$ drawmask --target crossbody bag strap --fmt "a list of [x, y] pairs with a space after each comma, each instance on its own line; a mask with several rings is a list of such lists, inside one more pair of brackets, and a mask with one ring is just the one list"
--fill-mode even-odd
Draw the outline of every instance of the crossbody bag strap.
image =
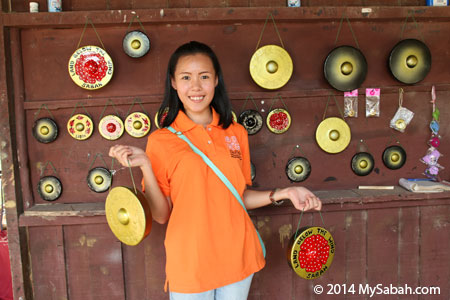
[[[230, 191], [233, 195], [238, 201], [244, 210], [247, 212], [247, 210], [244, 204], [240, 195], [236, 189], [228, 179], [212, 161], [187, 138], [182, 132], [177, 131], [172, 127], [170, 126], [166, 128], [173, 133], [178, 137], [187, 143], [194, 152], [195, 153], [200, 156], [203, 160], [214, 172]], [[258, 231], [256, 230], [263, 252], [265, 258], [266, 255], [266, 250], [264, 244], [260, 235]]]

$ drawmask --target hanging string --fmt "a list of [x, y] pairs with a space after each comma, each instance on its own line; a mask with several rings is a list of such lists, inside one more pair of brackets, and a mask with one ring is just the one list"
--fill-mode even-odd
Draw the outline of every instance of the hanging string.
[[296, 150], [300, 151], [301, 154], [305, 157], [306, 157], [306, 155], [302, 149], [301, 149], [300, 145], [295, 145], [292, 150], [291, 155], [288, 157], [293, 157]]
[[399, 107], [402, 107], [403, 101], [403, 96], [404, 92], [402, 88], [399, 88]]
[[256, 46], [255, 51], [259, 48], [260, 43], [262, 39], [263, 34], [265, 30], [267, 23], [269, 19], [270, 16], [271, 18], [276, 32], [279, 38], [282, 48], [284, 48], [284, 44], [280, 35], [277, 27], [275, 21], [271, 12], [269, 12], [267, 16], [262, 30], [258, 41]]
[[106, 49], [96, 29], [94, 25], [90, 19], [91, 18], [87, 17], [86, 18], [85, 26], [84, 27], [77, 46], [77, 49], [80, 48], [80, 45], [83, 38], [88, 24], [92, 24], [91, 25], [94, 30], [97, 37], [101, 44], [103, 49]]
[[271, 111], [273, 106], [276, 101], [278, 101], [278, 99], [281, 100], [281, 101], [284, 106], [287, 112], [288, 110], [288, 109], [280, 94], [278, 92], [277, 94], [273, 99], [272, 97], [272, 102], [270, 107], [269, 110], [270, 111]]
[[144, 107], [143, 106], [140, 98], [135, 98], [132, 103], [132, 104], [128, 110], [126, 115], [128, 116], [131, 112], [131, 109], [134, 107], [135, 103], [138, 103], [143, 111], [144, 111], [144, 112], [147, 116], [148, 114]]
[[91, 169], [93, 165], [97, 158], [98, 157], [100, 157], [106, 168], [108, 168], [108, 166], [106, 162], [103, 157], [103, 154], [101, 153], [96, 153], [96, 154], [89, 167], [89, 171]]
[[397, 138], [395, 134], [392, 132], [391, 131], [391, 135], [386, 145], [386, 147], [392, 143], [392, 141], [394, 141], [401, 146], [402, 146], [400, 142]]
[[102, 119], [107, 107], [110, 103], [112, 107], [113, 107], [115, 111], [117, 116], [120, 117], [119, 113], [116, 107], [112, 101], [110, 100], [112, 99], [108, 99], [108, 100], [105, 106], [104, 107], [102, 112], [100, 116], [100, 120]]
[[90, 114], [87, 111], [82, 102], [77, 102], [69, 118], [71, 118], [74, 114], [76, 110], [79, 105], [83, 108], [87, 115], [91, 118]]
[[338, 29], [337, 35], [336, 36], [334, 45], [336, 46], [337, 44], [338, 39], [341, 31], [344, 18], [345, 18], [349, 27], [353, 38], [358, 49], [360, 49], [358, 41], [352, 27], [350, 22], [346, 14], [345, 10], [344, 10], [342, 15]]
[[54, 117], [51, 112], [48, 108], [46, 104], [42, 104], [39, 108], [37, 112], [35, 113], [34, 120], [36, 120], [42, 109], [43, 108], [45, 108], [50, 115], [53, 120], [54, 118]]
[[136, 195], [137, 195], [137, 191], [134, 179], [132, 172], [132, 171], [129, 159], [127, 158], [128, 165], [131, 177], [134, 190]]
[[138, 15], [134, 15], [129, 24], [127, 29], [127, 33], [131, 32], [129, 30], [134, 20], [135, 20], [136, 18], [139, 23], [141, 28], [144, 32], [146, 35], [147, 33], [143, 25], [140, 20], [139, 16]]
[[414, 16], [415, 13], [412, 9], [411, 11], [409, 11], [407, 16], [404, 21], [401, 32], [400, 39], [403, 39], [404, 30], [405, 30], [408, 19], [411, 15], [411, 17], [417, 30], [419, 31], [420, 38], [424, 43], [424, 40], [422, 32], [418, 25]]
[[331, 95], [332, 96], [338, 109], [341, 116], [341, 118], [345, 120], [344, 117], [344, 116], [340, 107], [335, 97], [336, 96], [330, 93], [328, 97], [325, 109], [323, 115], [323, 121], [325, 118], [328, 107], [330, 99]]
[[370, 150], [368, 146], [363, 139], [360, 139], [358, 144], [357, 147], [356, 151], [359, 152], [361, 151], [358, 148], [358, 146], [362, 144], [365, 148], [366, 152], [369, 152], [367, 153], [371, 154]]
[[[297, 238], [300, 225], [304, 211], [304, 207], [301, 212], [300, 217], [298, 222], [296, 231], [294, 235], [294, 241]], [[325, 225], [323, 217], [320, 210], [318, 210], [323, 226], [325, 227]]]
[[56, 174], [58, 177], [58, 174], [55, 167], [54, 166], [51, 161], [47, 161], [44, 166], [45, 167], [41, 168], [40, 178], [41, 177], [42, 177], [48, 165], [50, 165], [52, 167], [54, 174]]
[[249, 93], [245, 101], [244, 102], [243, 107], [242, 105], [241, 111], [243, 111], [246, 105], [248, 100], [251, 99], [251, 100], [255, 106], [256, 110], [258, 110], [258, 107], [252, 95], [250, 94]]

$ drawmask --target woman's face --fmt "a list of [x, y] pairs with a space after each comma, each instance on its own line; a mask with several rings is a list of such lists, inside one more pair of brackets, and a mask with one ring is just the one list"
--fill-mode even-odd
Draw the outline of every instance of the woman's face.
[[214, 95], [215, 88], [219, 82], [211, 60], [206, 54], [195, 54], [193, 55], [183, 56], [179, 58], [175, 69], [175, 74], [171, 81], [173, 87], [177, 92], [179, 98], [183, 104], [186, 114], [192, 119], [196, 117], [210, 115], [211, 113], [209, 107]]

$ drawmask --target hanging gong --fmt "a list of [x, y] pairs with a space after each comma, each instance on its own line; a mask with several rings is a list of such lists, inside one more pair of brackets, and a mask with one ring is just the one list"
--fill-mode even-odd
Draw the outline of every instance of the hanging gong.
[[237, 117], [234, 111], [230, 112], [232, 113], [232, 118], [235, 123], [239, 122], [238, 121]]
[[57, 139], [58, 133], [58, 127], [54, 120], [50, 118], [41, 118], [35, 121], [32, 131], [33, 135], [36, 139], [38, 141], [42, 143], [48, 143], [52, 142]]
[[99, 131], [102, 136], [103, 137], [108, 140], [116, 140], [121, 137], [124, 131], [124, 125], [122, 121], [118, 116], [112, 115], [107, 115], [100, 120], [99, 127]]
[[367, 63], [364, 56], [360, 50], [350, 46], [341, 46], [332, 50], [327, 57], [324, 64], [324, 75], [329, 84], [334, 88], [340, 91], [351, 91], [361, 86], [365, 79], [367, 72]]
[[267, 45], [258, 49], [253, 55], [250, 61], [250, 74], [253, 79], [260, 87], [271, 90], [280, 88], [288, 82], [293, 72], [293, 65], [291, 57], [285, 49], [276, 45]]
[[288, 162], [286, 166], [285, 172], [288, 178], [293, 182], [301, 182], [307, 179], [309, 176], [311, 172], [311, 166], [309, 160], [303, 157], [292, 157]]
[[100, 193], [107, 191], [110, 187], [112, 183], [112, 175], [110, 171], [105, 168], [101, 167], [95, 167], [89, 171], [87, 178], [87, 183], [90, 189], [95, 192]]
[[163, 112], [163, 114], [161, 118], [161, 124], [158, 122], [159, 114], [159, 110], [155, 115], [155, 117], [154, 122], [157, 128], [160, 129], [163, 122], [167, 116], [169, 109], [167, 108], [165, 108]]
[[130, 188], [124, 187], [114, 187], [109, 193], [105, 202], [105, 211], [108, 224], [114, 235], [123, 243], [132, 246], [136, 245], [139, 243], [150, 233], [152, 224], [152, 215], [145, 196], [138, 190], [136, 195]]
[[385, 149], [383, 153], [382, 158], [384, 165], [388, 168], [394, 170], [399, 169], [405, 164], [406, 160], [406, 153], [404, 149], [402, 147], [398, 146], [390, 146]]
[[111, 58], [105, 50], [97, 46], [84, 46], [75, 51], [70, 58], [68, 68], [70, 76], [77, 85], [85, 89], [92, 90], [98, 89], [104, 87], [112, 78], [114, 68], [113, 63]]
[[320, 148], [329, 153], [337, 153], [341, 152], [349, 145], [351, 138], [351, 133], [350, 128], [346, 122], [343, 119], [335, 117], [331, 117], [323, 120], [318, 126], [316, 130], [316, 140]]
[[136, 138], [140, 138], [145, 136], [150, 130], [151, 128], [151, 122], [149, 118], [146, 114], [139, 112], [134, 112], [130, 114], [126, 117], [125, 124], [125, 129], [129, 135], [130, 135]]
[[374, 167], [374, 160], [373, 156], [369, 153], [365, 152], [360, 152], [356, 154], [352, 157], [351, 163], [351, 167], [354, 173], [359, 176], [365, 176], [369, 174], [370, 174]]
[[145, 56], [148, 52], [150, 48], [150, 41], [147, 35], [141, 31], [137, 30], [130, 32], [126, 34], [123, 40], [123, 49], [126, 54], [131, 57], [135, 58], [139, 58]]
[[255, 134], [261, 130], [263, 123], [262, 117], [260, 113], [258, 111], [249, 109], [242, 112], [239, 117], [239, 123], [242, 124], [247, 131], [249, 135], [251, 135]]
[[430, 70], [431, 68], [431, 54], [429, 48], [422, 42], [416, 39], [406, 39], [399, 42], [391, 51], [389, 58], [389, 64], [390, 70], [394, 77], [401, 82], [407, 84], [414, 84], [424, 79]]
[[256, 169], [255, 165], [251, 162], [251, 180], [253, 181], [255, 179], [256, 175]]
[[39, 194], [43, 200], [50, 201], [54, 201], [58, 199], [62, 193], [62, 185], [59, 179], [53, 176], [46, 176], [44, 177], [43, 177], [39, 180], [37, 189]]
[[289, 265], [295, 272], [299, 276], [305, 279], [315, 279], [321, 276], [329, 269], [334, 257], [335, 249], [335, 244], [332, 236], [329, 231], [321, 227], [304, 227], [299, 229], [298, 233], [293, 235], [290, 240], [287, 249], [287, 260]]
[[267, 116], [266, 121], [267, 126], [270, 131], [274, 133], [279, 134], [286, 132], [289, 128], [291, 124], [291, 119], [290, 115], [287, 110], [281, 108], [277, 108], [270, 111]]
[[92, 134], [93, 132], [93, 126], [92, 119], [89, 117], [83, 114], [76, 114], [70, 118], [67, 124], [67, 128], [70, 135], [74, 138], [78, 140], [85, 140], [89, 138]]

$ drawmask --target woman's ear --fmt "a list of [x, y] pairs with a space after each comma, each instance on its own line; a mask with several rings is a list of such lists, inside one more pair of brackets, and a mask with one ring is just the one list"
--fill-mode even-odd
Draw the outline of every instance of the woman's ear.
[[174, 90], [177, 90], [176, 86], [176, 82], [172, 76], [171, 79], [171, 85]]
[[218, 77], [216, 74], [215, 81], [215, 87], [217, 87], [218, 83]]

